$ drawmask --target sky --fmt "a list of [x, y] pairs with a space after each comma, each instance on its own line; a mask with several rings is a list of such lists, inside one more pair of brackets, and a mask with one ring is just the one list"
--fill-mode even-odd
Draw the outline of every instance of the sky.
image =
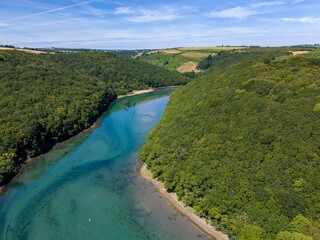
[[230, 45], [235, 46], [247, 45], [245, 46], [283, 46], [303, 44], [316, 44], [320, 42], [320, 0], [314, 0], [244, 0], [233, 1], [225, 0], [180, 0], [176, 1], [162, 0], [157, 1], [147, 0], [55, 0], [0, 0], [0, 44], [14, 45], [20, 47], [55, 47], [78, 48], [111, 49], [147, 49], [181, 47]]

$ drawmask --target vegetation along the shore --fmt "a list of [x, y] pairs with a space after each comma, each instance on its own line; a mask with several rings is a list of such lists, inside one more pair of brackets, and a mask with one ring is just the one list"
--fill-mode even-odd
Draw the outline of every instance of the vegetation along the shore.
[[102, 52], [61, 53], [36, 55], [19, 51], [0, 51], [0, 185], [5, 183], [16, 173], [23, 162], [29, 157], [36, 156], [50, 149], [55, 143], [66, 139], [89, 127], [107, 108], [110, 103], [120, 94], [125, 94], [133, 90], [172, 85], [186, 84], [188, 80], [177, 73], [173, 73], [164, 69], [159, 68], [147, 63]]
[[320, 113], [320, 50], [311, 49], [307, 52], [293, 53], [287, 49], [273, 49], [253, 48], [239, 52], [224, 52], [206, 60], [210, 70], [198, 79], [172, 94], [163, 117], [158, 125], [150, 134], [146, 143], [140, 152], [141, 158], [159, 181], [163, 181], [168, 191], [174, 191], [183, 202], [195, 209], [198, 215], [208, 218], [214, 226], [229, 235], [230, 239], [268, 239], [272, 240], [297, 239], [303, 240], [320, 239], [320, 127], [319, 123]]

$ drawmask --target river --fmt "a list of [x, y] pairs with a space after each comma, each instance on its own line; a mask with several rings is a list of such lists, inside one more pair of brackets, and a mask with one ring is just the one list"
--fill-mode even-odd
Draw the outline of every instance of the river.
[[170, 91], [166, 90], [117, 100], [102, 117], [99, 127], [89, 134], [80, 136], [54, 149], [33, 164], [26, 168], [8, 187], [6, 191], [0, 198], [0, 239], [7, 240], [59, 240], [100, 240], [118, 240], [149, 239], [178, 240], [211, 239], [170, 206], [155, 190], [153, 186], [139, 175], [139, 169], [140, 163], [137, 154], [145, 140], [147, 135], [161, 118], [169, 97]]

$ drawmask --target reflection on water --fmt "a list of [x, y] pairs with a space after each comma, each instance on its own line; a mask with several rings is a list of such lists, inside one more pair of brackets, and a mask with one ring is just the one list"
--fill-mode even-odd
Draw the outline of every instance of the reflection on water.
[[47, 154], [44, 159], [28, 168], [24, 172], [0, 199], [0, 239], [30, 239], [34, 240], [55, 239], [118, 239], [208, 239], [205, 235], [174, 210], [170, 208], [167, 204], [148, 182], [140, 178], [138, 171], [139, 162], [137, 154], [148, 133], [155, 125], [162, 115], [168, 99], [168, 92], [163, 92], [118, 100], [107, 113], [100, 126], [89, 137], [76, 140]]

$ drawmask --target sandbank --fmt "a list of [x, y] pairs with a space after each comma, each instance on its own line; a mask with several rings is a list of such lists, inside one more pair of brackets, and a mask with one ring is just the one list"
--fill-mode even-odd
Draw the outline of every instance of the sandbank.
[[150, 89], [140, 90], [135, 90], [125, 95], [120, 95], [116, 98], [118, 99], [126, 97], [138, 95], [148, 93], [155, 91], [155, 89], [153, 88], [148, 88]]

